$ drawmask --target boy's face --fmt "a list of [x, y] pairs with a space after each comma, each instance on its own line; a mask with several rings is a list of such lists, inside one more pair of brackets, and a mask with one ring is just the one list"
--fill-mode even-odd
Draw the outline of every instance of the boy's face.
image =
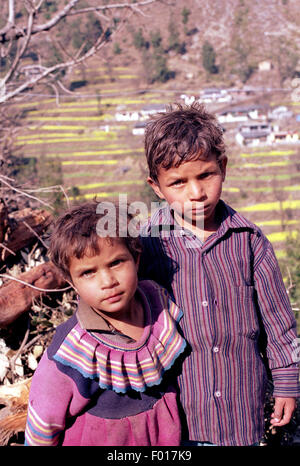
[[149, 177], [148, 181], [154, 191], [161, 199], [165, 199], [169, 205], [175, 204], [174, 210], [177, 220], [184, 220], [194, 225], [202, 225], [202, 229], [210, 229], [215, 223], [215, 209], [221, 196], [222, 188], [222, 184], [225, 179], [227, 159], [222, 160], [220, 165], [218, 162], [215, 155], [211, 154], [208, 158], [184, 162], [177, 167], [172, 167], [168, 169], [160, 168], [157, 183]]
[[138, 283], [137, 275], [138, 261], [136, 262], [128, 249], [122, 240], [114, 239], [111, 243], [105, 240], [99, 238], [100, 253], [96, 255], [85, 254], [80, 260], [75, 257], [71, 258], [69, 270], [73, 285], [82, 299], [97, 312], [116, 318], [121, 318], [129, 311]]

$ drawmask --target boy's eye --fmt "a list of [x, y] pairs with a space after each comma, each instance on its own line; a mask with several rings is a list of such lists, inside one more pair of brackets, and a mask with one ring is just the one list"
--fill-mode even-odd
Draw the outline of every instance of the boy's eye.
[[173, 181], [171, 184], [171, 186], [177, 186], [183, 184], [184, 181], [181, 179], [180, 179]]
[[123, 259], [116, 259], [112, 262], [111, 262], [110, 266], [113, 267], [117, 266], [123, 262]]
[[213, 175], [215, 173], [211, 172], [207, 172], [202, 174], [198, 177], [201, 179], [204, 179], [209, 177]]

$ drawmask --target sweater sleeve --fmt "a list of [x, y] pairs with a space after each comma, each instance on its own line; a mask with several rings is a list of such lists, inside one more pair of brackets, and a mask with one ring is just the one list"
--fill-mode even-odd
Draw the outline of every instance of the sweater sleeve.
[[257, 299], [262, 320], [267, 337], [267, 344], [266, 351], [272, 376], [274, 387], [274, 396], [287, 397], [296, 397], [300, 395], [299, 384], [299, 370], [298, 366], [299, 358], [299, 352], [297, 352], [298, 342], [296, 328], [296, 322], [284, 284], [277, 260], [270, 242], [262, 235], [259, 239], [254, 267], [255, 286], [257, 293]]
[[71, 379], [57, 369], [56, 364], [48, 358], [47, 352], [45, 352], [34, 374], [31, 385], [29, 399], [26, 428], [25, 431], [25, 445], [32, 446], [50, 446], [59, 445], [61, 435], [65, 429], [66, 421], [72, 397], [73, 388]]

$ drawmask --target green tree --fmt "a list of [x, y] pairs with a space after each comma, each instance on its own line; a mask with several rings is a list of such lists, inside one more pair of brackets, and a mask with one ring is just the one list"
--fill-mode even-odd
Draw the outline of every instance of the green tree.
[[142, 28], [139, 28], [139, 30], [133, 33], [133, 44], [138, 50], [147, 49], [149, 48], [149, 43], [144, 37]]
[[161, 48], [162, 44], [162, 38], [161, 34], [159, 30], [157, 30], [153, 32], [151, 30], [150, 34], [151, 46], [152, 44], [153, 48], [157, 49]]
[[218, 68], [216, 65], [216, 53], [212, 45], [207, 41], [205, 41], [202, 47], [202, 63], [204, 68], [207, 72], [211, 74], [215, 74], [218, 73]]
[[179, 30], [178, 32], [177, 26], [172, 17], [170, 20], [168, 26], [169, 35], [168, 40], [168, 51], [172, 50], [176, 52], [177, 53], [184, 54], [186, 51], [186, 46], [184, 42], [181, 42], [180, 37]]
[[182, 17], [182, 21], [184, 25], [187, 25], [191, 11], [187, 8], [185, 6], [181, 12]]

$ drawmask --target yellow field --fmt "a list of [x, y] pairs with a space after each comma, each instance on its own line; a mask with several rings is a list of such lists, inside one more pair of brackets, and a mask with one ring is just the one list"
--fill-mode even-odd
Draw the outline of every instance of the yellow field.
[[118, 164], [119, 161], [117, 160], [94, 160], [92, 161], [62, 161], [61, 163], [66, 166], [69, 165], [113, 165]]
[[80, 190], [85, 189], [92, 189], [100, 187], [117, 186], [136, 185], [141, 185], [145, 183], [143, 180], [131, 180], [127, 181], [123, 181], [107, 182], [89, 183], [91, 184], [79, 185], [77, 186]]
[[298, 233], [299, 232], [296, 230], [291, 231], [277, 232], [266, 235], [270, 242], [278, 242], [285, 241], [290, 237], [295, 239]]
[[239, 209], [240, 211], [247, 212], [251, 212], [272, 211], [279, 211], [281, 207], [283, 210], [288, 209], [299, 209], [300, 207], [300, 200], [289, 200], [287, 201], [283, 201], [281, 206], [279, 201], [274, 202], [262, 203], [261, 203], [249, 206], [241, 207]]
[[244, 158], [255, 157], [282, 156], [284, 156], [293, 155], [297, 153], [295, 150], [281, 150], [283, 151], [275, 150], [271, 150], [273, 151], [260, 152], [246, 153], [242, 153], [241, 152], [240, 157]]

